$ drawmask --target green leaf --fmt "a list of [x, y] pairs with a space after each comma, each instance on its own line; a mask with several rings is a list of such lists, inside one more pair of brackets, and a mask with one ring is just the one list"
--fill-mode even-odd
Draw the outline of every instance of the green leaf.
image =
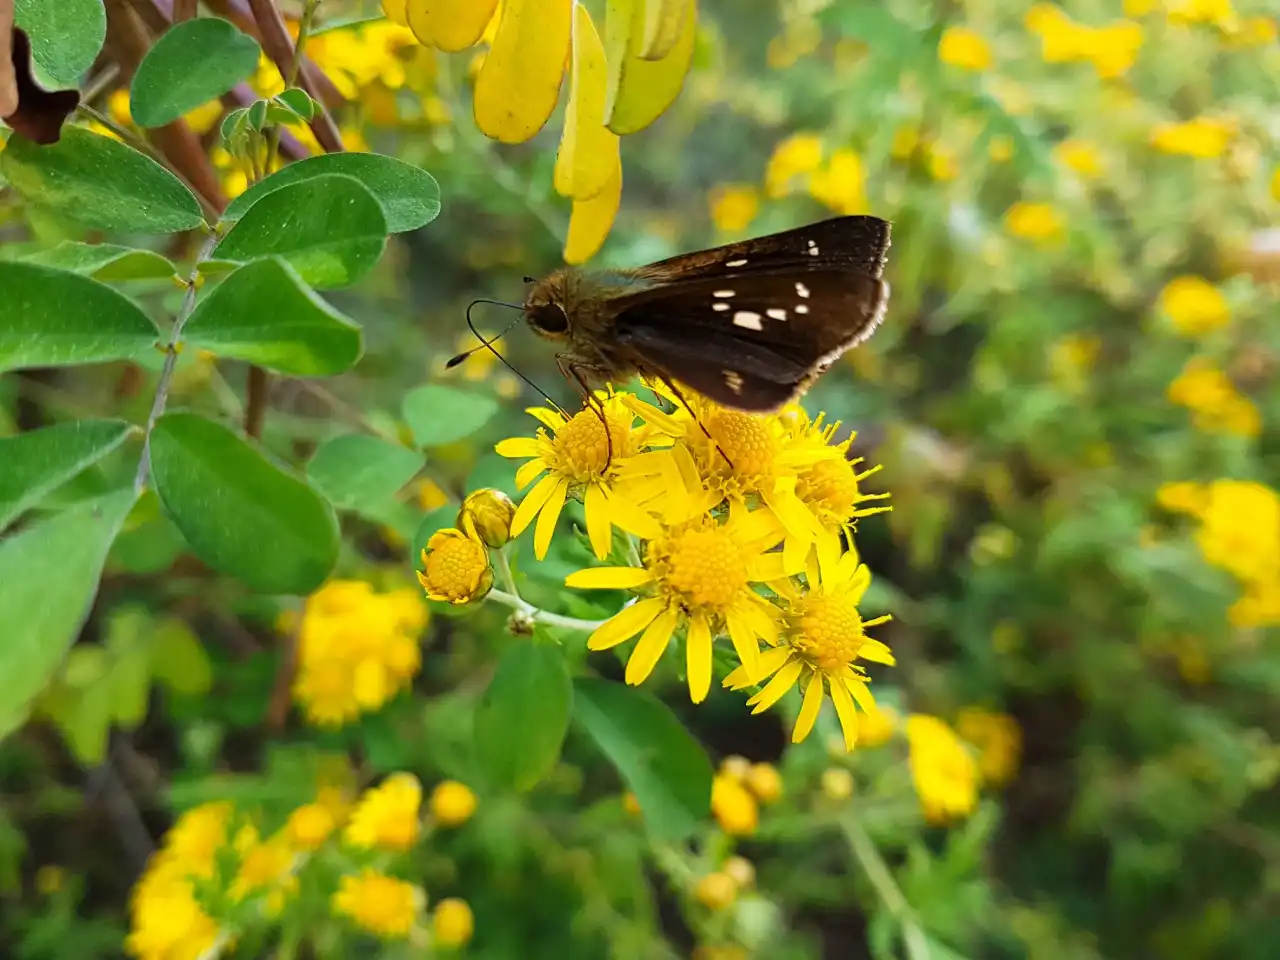
[[276, 95], [273, 100], [282, 105], [304, 120], [309, 121], [315, 115], [316, 103], [305, 90], [295, 87], [291, 87]]
[[213, 251], [216, 260], [246, 261], [277, 255], [289, 260], [307, 282], [319, 287], [338, 287], [353, 283], [374, 266], [384, 249], [388, 232], [382, 208], [373, 195], [355, 178], [342, 175], [326, 175], [295, 182], [265, 195], [247, 211]]
[[13, 189], [31, 204], [83, 224], [103, 230], [149, 234], [162, 234], [194, 229], [204, 222], [198, 199], [175, 175], [148, 157], [110, 137], [97, 135], [81, 127], [67, 126], [57, 143], [41, 147], [21, 137], [12, 137], [0, 155], [0, 169]]
[[264, 259], [237, 268], [198, 303], [183, 331], [183, 341], [208, 349], [220, 355], [246, 361], [292, 376], [321, 376], [339, 373], [354, 365], [362, 353], [362, 332], [360, 327], [332, 307], [304, 283], [292, 266], [277, 259]]
[[199, 639], [185, 622], [176, 618], [168, 618], [156, 624], [153, 629], [152, 674], [155, 680], [165, 684], [177, 693], [189, 696], [200, 696], [208, 692], [212, 685], [212, 667], [208, 655]]
[[16, 0], [14, 24], [25, 31], [31, 42], [33, 60], [49, 79], [67, 87], [76, 86], [92, 65], [102, 48], [106, 33], [106, 15], [102, 0]]
[[89, 276], [102, 281], [117, 281], [141, 279], [162, 279], [174, 276], [177, 270], [170, 261], [154, 251], [138, 249], [112, 244], [91, 244], [72, 241], [66, 241], [56, 246], [22, 258], [23, 262], [54, 267]]
[[432, 175], [418, 167], [388, 156], [372, 153], [335, 153], [315, 156], [291, 163], [251, 187], [232, 201], [223, 215], [224, 221], [238, 220], [263, 197], [286, 186], [324, 175], [341, 174], [358, 179], [383, 207], [388, 232], [399, 233], [416, 229], [435, 219], [441, 208], [439, 186]]
[[492, 418], [499, 408], [498, 401], [493, 396], [437, 384], [428, 384], [407, 393], [402, 401], [402, 414], [412, 431], [416, 442], [423, 447], [440, 446], [466, 438], [480, 429]]
[[0, 462], [5, 466], [0, 472], [0, 531], [27, 509], [36, 504], [47, 494], [118, 447], [136, 428], [121, 420], [85, 420], [59, 424], [0, 439]]
[[627, 686], [593, 678], [575, 679], [573, 707], [575, 721], [586, 731], [615, 766], [639, 802], [648, 830], [657, 839], [675, 842], [689, 835], [709, 813], [713, 767], [702, 749], [667, 706], [649, 694]]
[[365, 435], [351, 434], [332, 438], [317, 449], [307, 467], [308, 478], [335, 506], [345, 509], [353, 509], [393, 497], [423, 466], [423, 457], [416, 452], [378, 438]]
[[178, 119], [188, 112], [224, 94], [255, 71], [261, 53], [258, 43], [227, 21], [216, 17], [199, 17], [174, 25], [161, 36], [139, 64], [130, 87], [130, 111], [135, 122], [144, 127], [158, 127]]
[[131, 358], [153, 347], [161, 335], [153, 323], [132, 300], [100, 282], [73, 273], [49, 267], [19, 262], [0, 262], [0, 361], [0, 371], [27, 367], [73, 365]]
[[331, 507], [304, 482], [274, 463], [227, 428], [193, 413], [166, 413], [157, 423], [151, 438], [151, 470], [163, 504], [197, 556], [209, 565], [263, 593], [307, 594], [320, 585], [336, 563], [339, 542], [337, 521]]
[[0, 739], [24, 722], [32, 699], [41, 692], [76, 638], [88, 614], [109, 547], [135, 500], [134, 490], [128, 489], [77, 505], [17, 533], [0, 543], [0, 610], [0, 674], [4, 679], [4, 696], [0, 698]]
[[495, 674], [476, 708], [473, 733], [477, 757], [481, 767], [494, 787], [527, 791], [537, 784], [557, 763], [568, 728], [573, 697], [573, 685], [564, 656], [555, 644], [531, 641], [514, 645], [502, 658]]

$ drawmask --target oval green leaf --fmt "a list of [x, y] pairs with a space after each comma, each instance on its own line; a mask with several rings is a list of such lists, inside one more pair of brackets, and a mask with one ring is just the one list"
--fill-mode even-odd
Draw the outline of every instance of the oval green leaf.
[[66, 241], [51, 248], [22, 258], [24, 262], [55, 267], [109, 282], [140, 279], [163, 279], [176, 275], [175, 267], [168, 259], [153, 251], [110, 244], [91, 244], [72, 241]]
[[568, 728], [573, 698], [573, 685], [564, 656], [554, 643], [518, 642], [502, 657], [495, 674], [476, 707], [473, 730], [477, 761], [492, 785], [497, 788], [527, 791], [536, 785], [557, 763]]
[[409, 392], [403, 399], [402, 408], [403, 417], [410, 427], [417, 443], [424, 447], [440, 446], [466, 438], [484, 426], [499, 409], [498, 401], [491, 396], [438, 384], [428, 384]]
[[667, 706], [644, 691], [591, 677], [574, 680], [573, 718], [613, 763], [639, 803], [648, 830], [656, 839], [675, 842], [689, 835], [709, 813], [713, 770], [707, 755]]
[[51, 80], [63, 86], [76, 86], [92, 65], [102, 48], [106, 33], [106, 15], [102, 0], [17, 0], [14, 10], [16, 26], [24, 30], [31, 42], [33, 60], [39, 69]]
[[183, 331], [183, 340], [224, 356], [246, 361], [292, 376], [323, 376], [339, 373], [354, 365], [362, 353], [362, 328], [330, 306], [301, 280], [296, 271], [283, 261], [268, 259], [252, 262], [236, 269], [198, 303]]
[[261, 51], [257, 42], [227, 21], [216, 17], [201, 17], [176, 24], [163, 34], [139, 64], [130, 87], [130, 111], [135, 122], [144, 127], [158, 127], [178, 119], [188, 112], [220, 96], [251, 75], [256, 69]]
[[13, 189], [31, 204], [80, 223], [105, 230], [159, 235], [197, 228], [204, 220], [198, 200], [175, 175], [145, 155], [110, 137], [97, 135], [83, 128], [68, 126], [57, 143], [41, 147], [21, 137], [11, 137], [0, 157], [0, 169]]
[[31, 506], [37, 505], [44, 496], [117, 448], [136, 428], [122, 420], [84, 420], [58, 424], [0, 439], [0, 462], [5, 466], [0, 472], [0, 530]]
[[358, 180], [349, 176], [328, 174], [295, 182], [271, 192], [252, 205], [214, 250], [213, 256], [218, 260], [247, 261], [278, 255], [291, 263], [305, 281], [319, 287], [339, 287], [353, 283], [374, 267], [384, 248], [388, 234], [386, 220], [379, 202]]
[[418, 167], [389, 156], [372, 153], [337, 153], [314, 156], [289, 164], [254, 185], [234, 199], [226, 209], [222, 219], [229, 221], [240, 219], [252, 206], [265, 196], [286, 186], [319, 176], [335, 174], [350, 176], [360, 181], [383, 207], [388, 233], [399, 233], [416, 229], [435, 219], [441, 208], [439, 186], [432, 175]]
[[109, 547], [137, 497], [131, 488], [79, 504], [23, 530], [0, 544], [0, 624], [0, 677], [4, 677], [4, 696], [0, 698], [0, 739], [25, 721], [33, 699], [42, 691], [75, 640], [89, 612]]
[[102, 283], [68, 271], [20, 262], [0, 262], [0, 351], [0, 371], [26, 367], [72, 365], [131, 358], [153, 347], [161, 333], [133, 301]]
[[357, 434], [333, 437], [318, 448], [307, 466], [308, 479], [336, 506], [343, 509], [357, 509], [389, 500], [423, 467], [423, 458], [420, 453], [375, 437]]
[[207, 564], [261, 592], [280, 594], [307, 594], [320, 585], [336, 563], [339, 543], [337, 521], [331, 507], [303, 481], [275, 464], [227, 428], [195, 414], [178, 412], [162, 415], [151, 436], [151, 468], [157, 491], [166, 509], [196, 555]]

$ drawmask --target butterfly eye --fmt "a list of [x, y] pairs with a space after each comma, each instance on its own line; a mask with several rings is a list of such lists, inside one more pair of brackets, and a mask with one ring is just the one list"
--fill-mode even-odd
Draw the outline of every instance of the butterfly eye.
[[549, 334], [562, 334], [568, 332], [569, 324], [566, 316], [560, 305], [549, 303], [533, 308], [527, 312], [528, 322], [538, 331]]

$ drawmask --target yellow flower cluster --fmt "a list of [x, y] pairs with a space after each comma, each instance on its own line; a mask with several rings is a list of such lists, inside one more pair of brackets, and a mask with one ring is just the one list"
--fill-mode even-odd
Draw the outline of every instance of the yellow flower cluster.
[[1219, 433], [1249, 437], [1257, 437], [1261, 430], [1261, 416], [1253, 402], [1239, 393], [1230, 378], [1206, 358], [1193, 358], [1170, 384], [1167, 391], [1169, 401], [1192, 410], [1192, 422], [1196, 428], [1207, 433]]
[[1191, 275], [1184, 275], [1172, 279], [1162, 290], [1159, 297], [1159, 308], [1169, 319], [1177, 331], [1185, 336], [1194, 337], [1211, 332], [1225, 325], [1230, 320], [1230, 307], [1225, 297], [1217, 287], [1200, 277]]
[[980, 776], [978, 764], [970, 750], [953, 729], [938, 717], [914, 713], [906, 720], [906, 734], [909, 747], [909, 768], [925, 819], [931, 823], [946, 824], [969, 815], [977, 804]]
[[724, 759], [714, 777], [712, 786], [711, 811], [723, 831], [732, 836], [748, 836], [754, 833], [759, 823], [759, 807], [770, 805], [781, 799], [784, 789], [781, 776], [776, 768], [767, 763], [752, 763], [743, 757], [734, 755]]
[[749, 415], [694, 396], [685, 404], [665, 386], [653, 386], [656, 395], [677, 405], [670, 411], [627, 393], [601, 393], [575, 416], [540, 408], [529, 410], [543, 425], [535, 437], [504, 440], [496, 448], [502, 456], [529, 459], [516, 474], [520, 489], [533, 484], [517, 508], [511, 530], [515, 536], [535, 522], [534, 553], [544, 558], [567, 498], [582, 500], [588, 539], [597, 558], [621, 561], [572, 573], [566, 584], [579, 589], [629, 590], [636, 598], [592, 633], [587, 644], [593, 650], [610, 649], [640, 636], [626, 663], [626, 682], [637, 685], [647, 679], [679, 634], [684, 642], [684, 669], [692, 701], [701, 702], [710, 690], [715, 642], [726, 636], [740, 664], [722, 682], [736, 690], [766, 684], [748, 700], [757, 712], [767, 709], [799, 683], [805, 697], [792, 736], [802, 741], [812, 729], [826, 693], [832, 698], [850, 749], [856, 740], [855, 702], [869, 710], [873, 703], [862, 661], [894, 663], [887, 646], [866, 636], [865, 628], [889, 619], [863, 620], [858, 607], [871, 578], [853, 546], [853, 521], [883, 508], [860, 485], [867, 476], [847, 454], [853, 435], [837, 440], [840, 425], [812, 419], [797, 405], [770, 416]]
[[299, 624], [297, 614], [289, 613], [281, 618], [281, 630], [298, 630], [298, 669], [293, 688], [294, 698], [311, 722], [323, 726], [339, 726], [378, 709], [409, 685], [421, 667], [419, 637], [427, 621], [427, 612], [415, 590], [407, 588], [377, 594], [366, 581], [331, 580], [306, 601]]
[[862, 160], [856, 151], [846, 146], [836, 148], [824, 162], [825, 150], [821, 136], [809, 133], [797, 133], [778, 143], [767, 164], [764, 179], [764, 192], [767, 197], [778, 198], [790, 195], [801, 189], [835, 213], [847, 215], [865, 211], [867, 205], [865, 191], [866, 174]]
[[1280, 493], [1265, 484], [1251, 481], [1220, 479], [1208, 483], [1180, 482], [1163, 485], [1157, 493], [1157, 501], [1164, 509], [1189, 515], [1200, 523], [1194, 539], [1207, 562], [1230, 572], [1241, 586], [1242, 595], [1228, 610], [1228, 620], [1237, 627], [1280, 626]]
[[1133, 65], [1143, 44], [1144, 36], [1141, 24], [1131, 20], [1121, 20], [1098, 28], [1075, 21], [1057, 5], [1050, 3], [1036, 3], [1023, 20], [1028, 29], [1040, 38], [1042, 59], [1047, 63], [1091, 62], [1100, 78], [1116, 78], [1124, 76]]
[[973, 71], [987, 70], [992, 65], [992, 53], [989, 45], [983, 36], [973, 29], [962, 26], [950, 26], [944, 30], [939, 42], [938, 53], [939, 59], [946, 64]]
[[464, 501], [458, 513], [455, 527], [443, 529], [434, 533], [421, 553], [423, 568], [416, 576], [430, 599], [458, 605], [473, 602], [486, 596], [493, 586], [493, 573], [488, 548], [501, 548], [513, 534], [513, 522], [516, 518], [515, 506], [505, 494], [491, 488], [473, 492]]
[[1038, 245], [1049, 245], [1057, 241], [1066, 229], [1063, 217], [1053, 205], [1042, 202], [1025, 202], [1021, 201], [1014, 204], [1006, 211], [1004, 219], [1006, 229], [1013, 235], [1033, 242]]
[[1152, 145], [1163, 153], [1209, 159], [1221, 156], [1226, 152], [1236, 134], [1236, 124], [1231, 118], [1201, 116], [1187, 121], [1161, 124], [1154, 128], [1149, 139]]

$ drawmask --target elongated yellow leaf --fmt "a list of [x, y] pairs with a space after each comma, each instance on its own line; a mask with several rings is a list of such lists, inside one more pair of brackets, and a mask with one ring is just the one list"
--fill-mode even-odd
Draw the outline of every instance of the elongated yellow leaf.
[[644, 29], [643, 38], [637, 52], [642, 59], [653, 61], [662, 60], [672, 52], [681, 34], [686, 16], [686, 8], [693, 5], [694, 0], [644, 0]]
[[476, 80], [473, 111], [477, 125], [485, 135], [502, 142], [517, 143], [527, 141], [542, 128], [555, 108], [570, 46], [573, 0], [507, 0], [493, 43]]
[[420, 43], [449, 52], [465, 50], [475, 45], [481, 38], [494, 15], [498, 0], [406, 0], [392, 0], [407, 8], [407, 23]]
[[589, 200], [574, 201], [564, 251], [564, 260], [570, 264], [580, 264], [591, 258], [600, 248], [608, 235], [620, 206], [622, 183], [622, 169], [619, 161], [604, 188]]
[[672, 104], [679, 93], [691, 63], [696, 35], [696, 2], [690, 0], [684, 6], [681, 30], [669, 54], [661, 60], [646, 60], [639, 55], [643, 41], [645, 7], [639, 0], [610, 0], [607, 10], [606, 31], [606, 47], [610, 69], [609, 93], [606, 103], [606, 123], [610, 130], [619, 135], [635, 133], [652, 123]]
[[386, 17], [392, 21], [403, 26], [409, 26], [406, 7], [407, 0], [381, 0], [381, 7]]
[[604, 125], [604, 110], [607, 87], [607, 67], [603, 45], [585, 6], [577, 4], [572, 42], [572, 69], [569, 101], [552, 180], [557, 193], [578, 200], [588, 200], [601, 192], [619, 164], [620, 138]]

